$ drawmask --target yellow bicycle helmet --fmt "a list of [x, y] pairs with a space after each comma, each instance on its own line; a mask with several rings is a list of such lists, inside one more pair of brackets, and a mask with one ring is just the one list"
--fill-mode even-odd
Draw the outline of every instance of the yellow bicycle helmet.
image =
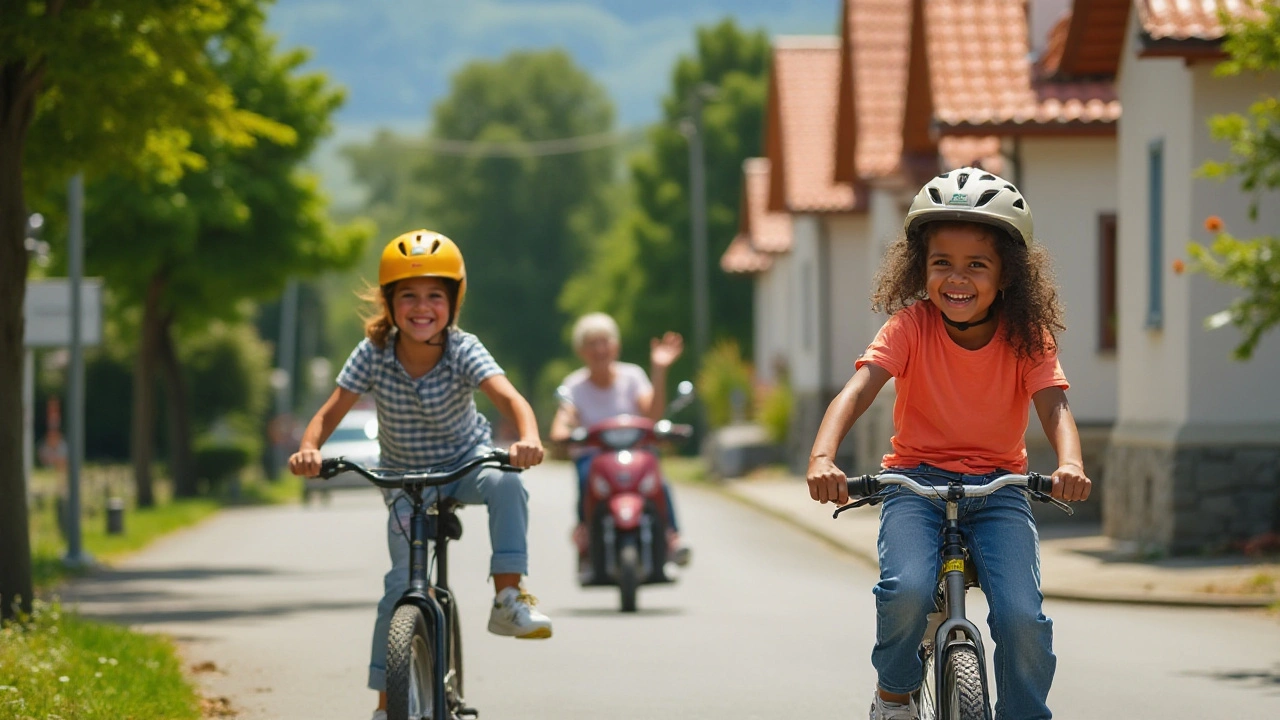
[[450, 325], [455, 321], [462, 306], [466, 290], [466, 273], [464, 259], [456, 243], [442, 234], [429, 230], [421, 229], [404, 233], [388, 243], [382, 254], [379, 267], [379, 285], [385, 289], [394, 282], [412, 277], [437, 277], [452, 280], [457, 283], [457, 294], [451, 314]]

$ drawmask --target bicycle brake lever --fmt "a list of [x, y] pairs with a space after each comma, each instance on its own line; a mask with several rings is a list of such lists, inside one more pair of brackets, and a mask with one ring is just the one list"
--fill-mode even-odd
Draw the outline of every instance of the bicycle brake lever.
[[1032, 497], [1040, 502], [1052, 504], [1056, 507], [1069, 515], [1074, 515], [1074, 509], [1067, 504], [1042, 492], [1023, 489]]
[[833, 512], [833, 519], [838, 517], [840, 513], [846, 510], [869, 505], [879, 505], [886, 497], [878, 494], [864, 497], [840, 507]]

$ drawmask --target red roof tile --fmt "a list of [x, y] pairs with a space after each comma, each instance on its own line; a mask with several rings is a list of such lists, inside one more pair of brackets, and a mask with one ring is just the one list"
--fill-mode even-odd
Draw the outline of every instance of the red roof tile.
[[840, 60], [838, 39], [834, 37], [784, 37], [776, 40], [771, 73], [768, 124], [766, 147], [774, 168], [770, 196], [770, 208], [795, 212], [817, 212], [848, 211], [854, 209], [855, 197], [851, 186], [837, 183], [835, 177], [835, 132]]
[[1225, 34], [1225, 29], [1221, 23], [1219, 13], [1224, 11], [1229, 17], [1240, 18], [1246, 17], [1261, 19], [1264, 15], [1261, 6], [1261, 0], [1138, 0], [1138, 9], [1145, 32], [1153, 39], [1185, 40], [1189, 39], [1218, 40]]
[[763, 272], [772, 266], [772, 257], [767, 254], [758, 252], [753, 249], [747, 236], [739, 234], [733, 239], [720, 259], [720, 266], [725, 273], [752, 274]]
[[739, 213], [739, 231], [721, 258], [721, 266], [726, 272], [749, 273], [759, 272], [768, 269], [772, 264], [772, 254], [789, 252], [792, 245], [790, 216], [784, 212], [771, 212], [768, 207], [770, 179], [770, 161], [765, 158], [749, 158], [743, 164], [743, 190]]
[[792, 228], [790, 216], [785, 212], [772, 211], [769, 206], [769, 192], [771, 181], [771, 161], [766, 158], [749, 158], [743, 163], [744, 186], [744, 208], [741, 212], [741, 230], [751, 239], [752, 247], [760, 252], [777, 253], [790, 252], [792, 244]]
[[[935, 116], [944, 133], [969, 128], [974, 132], [990, 131], [996, 126], [1004, 126], [1001, 132], [1065, 130], [1095, 123], [1114, 124], [1120, 115], [1120, 106], [1111, 81], [1071, 82], [1032, 81], [1024, 0], [929, 0], [926, 13], [926, 35]], [[1050, 51], [1060, 52], [1070, 21], [1064, 18], [1050, 35], [1059, 37], [1059, 48], [1050, 43]]]
[[844, 0], [844, 34], [841, 45], [841, 67], [837, 146], [837, 178], [847, 182], [889, 175], [898, 167], [902, 151], [902, 127], [905, 102], [910, 41], [911, 0]]

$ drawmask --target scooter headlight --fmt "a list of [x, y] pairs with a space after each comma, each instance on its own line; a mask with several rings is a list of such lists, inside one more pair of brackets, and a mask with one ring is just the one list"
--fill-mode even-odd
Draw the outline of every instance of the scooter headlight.
[[596, 475], [591, 477], [591, 485], [592, 491], [597, 498], [607, 498], [611, 493], [611, 487], [609, 483], [603, 476]]

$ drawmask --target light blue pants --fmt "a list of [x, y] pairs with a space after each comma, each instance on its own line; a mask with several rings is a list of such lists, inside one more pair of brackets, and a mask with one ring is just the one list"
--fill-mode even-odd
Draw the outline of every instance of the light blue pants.
[[[959, 504], [959, 525], [988, 602], [990, 635], [983, 644], [989, 656], [994, 641], [994, 679], [998, 693], [995, 720], [1041, 720], [1051, 718], [1047, 698], [1057, 663], [1052, 650], [1052, 621], [1042, 613], [1037, 529], [1025, 494], [1016, 488], [1006, 487], [987, 497], [962, 500]], [[933, 605], [941, 561], [940, 551], [945, 518], [944, 504], [898, 488], [883, 502], [878, 543], [880, 579], [874, 590], [877, 615], [877, 638], [872, 657], [880, 688], [893, 693], [910, 693], [920, 685], [922, 668], [917, 649]], [[1004, 474], [1003, 470], [986, 476], [962, 475], [922, 465], [916, 468], [890, 470], [926, 484], [944, 485], [951, 479], [978, 486]]]
[[[467, 505], [484, 504], [488, 506], [490, 539], [492, 548], [490, 574], [509, 573], [528, 574], [527, 538], [528, 516], [528, 496], [519, 473], [500, 470], [492, 467], [479, 467], [459, 480], [439, 488], [442, 496], [452, 497]], [[398, 498], [389, 507], [387, 526], [387, 543], [392, 566], [384, 578], [384, 595], [377, 606], [377, 615], [373, 633], [368, 682], [369, 689], [384, 691], [386, 686], [385, 673], [389, 628], [395, 605], [408, 586], [410, 559], [408, 538], [412, 504], [397, 493]], [[475, 449], [468, 457], [487, 454], [492, 448], [482, 446]], [[436, 489], [429, 489], [424, 492], [424, 499], [429, 502], [435, 497]]]

